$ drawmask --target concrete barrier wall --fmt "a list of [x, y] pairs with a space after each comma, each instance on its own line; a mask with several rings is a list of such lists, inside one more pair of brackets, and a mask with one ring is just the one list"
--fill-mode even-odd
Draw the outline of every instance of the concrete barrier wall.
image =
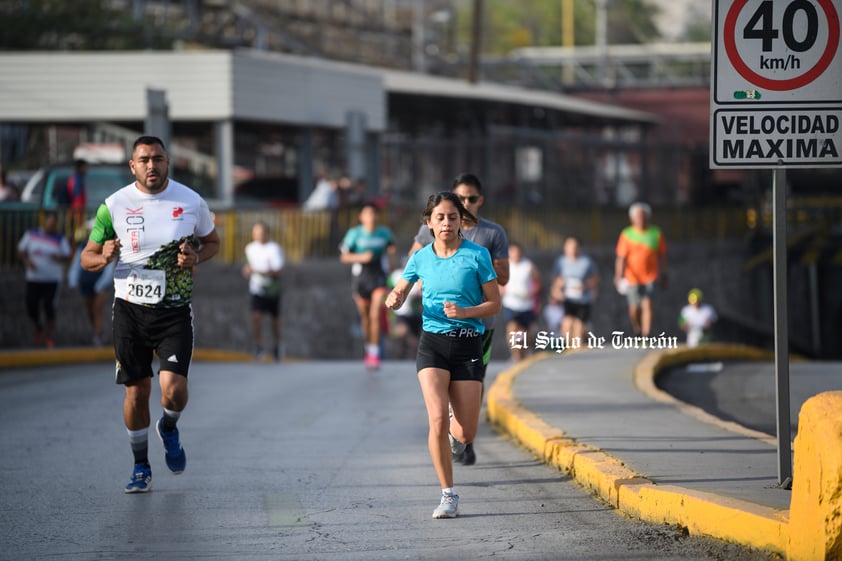
[[[842, 391], [820, 393], [804, 403], [799, 413], [798, 430], [793, 449], [793, 480], [789, 513], [783, 523], [770, 517], [766, 528], [756, 522], [746, 526], [736, 538], [741, 543], [783, 553], [788, 561], [842, 561]], [[770, 360], [769, 353], [748, 347], [723, 345], [710, 345], [702, 348], [650, 353], [635, 369], [635, 384], [654, 399], [672, 402], [703, 421], [708, 415], [687, 404], [681, 404], [655, 387], [655, 379], [659, 371], [680, 364], [701, 360]], [[745, 428], [713, 418], [713, 422], [756, 438], [763, 436]]]
[[798, 431], [794, 447], [794, 464], [788, 553], [787, 558], [792, 561], [829, 561], [842, 559], [842, 392], [827, 392], [814, 396], [805, 402], [799, 414]]
[[[307, 358], [346, 358], [363, 356], [355, 310], [350, 294], [350, 268], [339, 263], [337, 258], [290, 263], [285, 269], [282, 320], [283, 337], [288, 356]], [[684, 339], [677, 325], [677, 316], [689, 289], [698, 286], [704, 290], [708, 300], [723, 311], [733, 311], [736, 303], [743, 301], [738, 271], [744, 256], [740, 244], [677, 244], [670, 247], [670, 285], [656, 295], [654, 330]], [[195, 281], [194, 302], [197, 347], [253, 352], [246, 279], [240, 274], [241, 264], [228, 265], [218, 259], [199, 265]], [[0, 349], [18, 349], [31, 346], [33, 330], [25, 314], [23, 269], [0, 271]], [[612, 245], [585, 249], [596, 261], [603, 279], [592, 315], [591, 328], [596, 335], [607, 337], [615, 330], [630, 331], [625, 299], [616, 293], [612, 284], [614, 256]], [[79, 293], [65, 286], [61, 290], [58, 310], [56, 344], [61, 347], [90, 345], [92, 335]], [[529, 254], [541, 272], [546, 287], [551, 282], [554, 262], [559, 253], [546, 252]], [[498, 317], [493, 356], [496, 360], [508, 358], [508, 343], [502, 318]], [[106, 333], [110, 333], [110, 309], [105, 308]], [[551, 331], [558, 328], [541, 323], [538, 327]]]

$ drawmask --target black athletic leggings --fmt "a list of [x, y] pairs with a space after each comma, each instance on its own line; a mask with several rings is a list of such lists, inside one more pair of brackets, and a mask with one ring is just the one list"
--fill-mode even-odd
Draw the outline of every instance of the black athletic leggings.
[[26, 285], [26, 305], [27, 313], [30, 318], [37, 326], [41, 326], [40, 314], [40, 310], [43, 309], [47, 320], [53, 320], [55, 317], [55, 306], [58, 286], [58, 282], [38, 282], [28, 281]]

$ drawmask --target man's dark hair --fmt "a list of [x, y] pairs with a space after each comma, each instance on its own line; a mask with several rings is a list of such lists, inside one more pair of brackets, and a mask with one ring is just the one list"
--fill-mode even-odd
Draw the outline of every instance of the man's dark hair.
[[87, 165], [87, 161], [83, 159], [77, 159], [75, 160], [74, 161], [74, 167], [76, 170], [80, 170], [85, 166]]
[[166, 146], [160, 138], [153, 136], [145, 135], [136, 139], [133, 145], [132, 150], [133, 154], [138, 146], [143, 145], [152, 145], [159, 144], [166, 152]]
[[367, 208], [370, 208], [379, 213], [380, 209], [380, 205], [374, 201], [370, 200], [366, 200], [360, 203], [358, 207], [360, 213]]
[[476, 175], [469, 173], [463, 173], [456, 176], [452, 182], [451, 189], [455, 189], [458, 185], [463, 184], [473, 187], [481, 194], [482, 192], [482, 187], [481, 183], [479, 179]]

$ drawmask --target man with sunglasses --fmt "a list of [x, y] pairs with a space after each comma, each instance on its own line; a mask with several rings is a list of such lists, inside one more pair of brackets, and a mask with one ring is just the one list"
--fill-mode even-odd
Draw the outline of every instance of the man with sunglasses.
[[[490, 253], [498, 284], [502, 286], [508, 283], [509, 274], [508, 240], [505, 230], [498, 224], [479, 216], [478, 212], [484, 201], [481, 182], [475, 174], [462, 173], [452, 181], [452, 191], [471, 214], [478, 218], [478, 224], [462, 224], [461, 231], [464, 238], [486, 248]], [[482, 379], [484, 379], [491, 353], [494, 329], [495, 315], [483, 320], [485, 331], [483, 335]], [[459, 461], [464, 465], [473, 465], [476, 460], [473, 443], [456, 443], [452, 446], [455, 461]], [[433, 242], [433, 238], [427, 225], [422, 223], [408, 255]]]

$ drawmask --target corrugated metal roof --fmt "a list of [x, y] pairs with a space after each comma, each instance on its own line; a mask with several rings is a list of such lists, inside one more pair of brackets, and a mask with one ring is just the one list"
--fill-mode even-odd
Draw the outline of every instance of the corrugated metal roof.
[[467, 81], [418, 73], [385, 69], [329, 60], [274, 53], [247, 51], [237, 51], [248, 53], [252, 56], [268, 59], [304, 61], [315, 69], [343, 70], [350, 72], [382, 76], [387, 93], [450, 98], [456, 98], [531, 106], [591, 117], [597, 120], [643, 124], [657, 124], [660, 120], [656, 115], [642, 111], [543, 90], [536, 90], [487, 82], [472, 84]]
[[381, 76], [365, 69], [315, 63], [312, 59], [266, 55], [252, 51], [209, 50], [205, 51], [48, 52], [38, 51], [0, 54], [0, 122], [27, 122], [136, 121], [146, 117], [146, 89], [151, 88], [165, 91], [172, 120], [214, 121], [244, 119], [275, 123], [343, 128], [349, 111], [365, 113], [368, 130], [381, 130], [385, 127], [387, 106]]
[[[343, 127], [345, 110], [366, 111], [369, 130], [381, 130], [385, 125], [385, 97], [390, 94], [472, 100], [544, 108], [582, 117], [581, 121], [620, 124], [655, 124], [659, 119], [649, 113], [549, 92], [489, 83], [472, 84], [459, 80], [297, 56], [248, 50], [231, 51], [123, 52], [7, 52], [0, 54], [0, 121], [23, 121], [136, 120], [145, 117], [145, 87], [166, 90], [172, 119], [254, 119], [265, 113], [266, 121]], [[337, 106], [328, 112], [326, 105]]]
[[656, 124], [660, 121], [656, 115], [640, 111], [541, 90], [533, 90], [492, 83], [484, 83], [472, 84], [466, 81], [407, 72], [383, 70], [386, 88], [389, 93], [397, 93], [409, 95], [423, 95], [435, 97], [469, 99], [492, 102], [505, 103], [536, 107], [589, 117], [597, 121], [606, 121], [616, 123]]

